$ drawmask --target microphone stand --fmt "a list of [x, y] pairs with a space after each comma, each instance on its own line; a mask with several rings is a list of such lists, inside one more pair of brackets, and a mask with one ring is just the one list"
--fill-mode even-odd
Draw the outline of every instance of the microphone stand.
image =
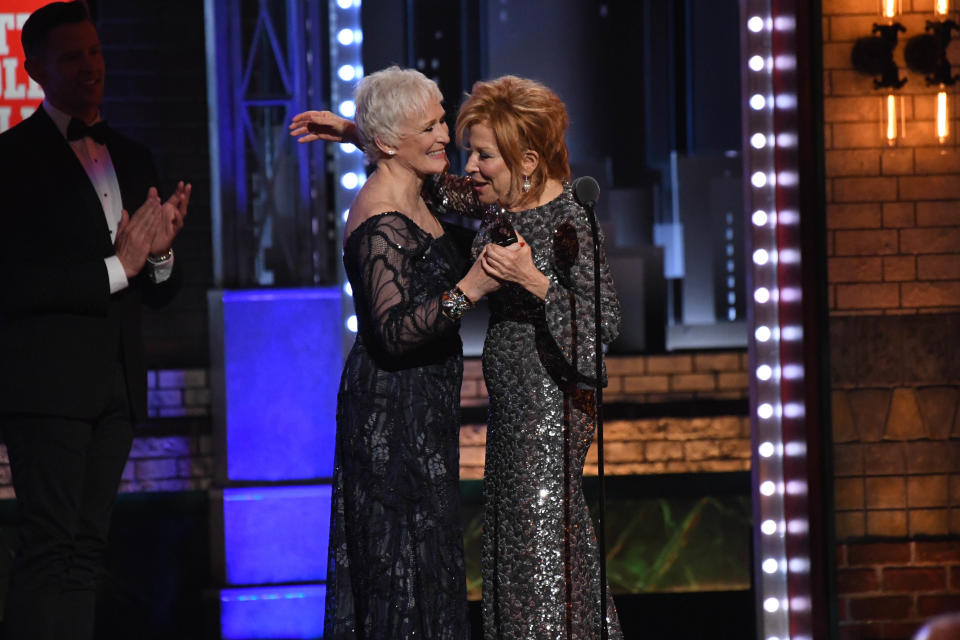
[[[577, 201], [586, 209], [590, 222], [593, 242], [594, 290], [594, 320], [595, 336], [596, 416], [599, 490], [600, 488], [598, 527], [597, 533], [600, 568], [601, 640], [608, 640], [606, 558], [605, 525], [605, 512], [606, 504], [605, 491], [602, 406], [603, 400], [603, 386], [602, 382], [603, 362], [601, 297], [600, 255], [600, 243], [599, 226], [594, 207], [600, 189], [593, 178], [584, 177], [575, 181], [573, 188]], [[581, 182], [592, 183], [592, 193], [581, 201], [577, 188]]]

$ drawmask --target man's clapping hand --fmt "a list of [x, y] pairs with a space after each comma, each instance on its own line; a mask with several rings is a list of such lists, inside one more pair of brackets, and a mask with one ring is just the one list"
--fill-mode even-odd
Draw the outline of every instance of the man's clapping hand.
[[175, 192], [161, 205], [161, 223], [151, 243], [150, 254], [154, 256], [161, 256], [169, 251], [174, 239], [182, 228], [186, 217], [192, 188], [190, 184], [180, 181]]
[[122, 212], [122, 216], [118, 225], [115, 243], [115, 250], [128, 279], [133, 278], [141, 271], [151, 250], [154, 239], [161, 227], [163, 214], [161, 201], [156, 188], [151, 186], [144, 202], [134, 213], [132, 218], [125, 208]]

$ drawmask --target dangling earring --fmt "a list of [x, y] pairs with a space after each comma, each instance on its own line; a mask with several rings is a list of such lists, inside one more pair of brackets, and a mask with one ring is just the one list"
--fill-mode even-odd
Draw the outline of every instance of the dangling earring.
[[524, 178], [523, 182], [522, 187], [523, 192], [526, 193], [530, 191], [531, 185], [529, 177], [525, 175]]

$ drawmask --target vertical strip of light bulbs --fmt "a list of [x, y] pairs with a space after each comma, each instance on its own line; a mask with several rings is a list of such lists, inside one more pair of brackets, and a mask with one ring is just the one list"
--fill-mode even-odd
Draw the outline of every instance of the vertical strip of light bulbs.
[[[330, 90], [331, 110], [346, 118], [354, 118], [355, 106], [353, 100], [353, 89], [363, 75], [362, 56], [361, 0], [329, 0], [331, 92]], [[341, 246], [344, 227], [352, 201], [366, 178], [364, 158], [362, 151], [352, 144], [335, 144], [333, 153], [334, 189], [334, 202], [337, 233], [335, 239], [336, 246]], [[348, 350], [357, 330], [357, 319], [353, 310], [352, 291], [343, 269], [342, 260], [338, 262], [339, 281], [341, 283], [345, 346]]]
[[746, 96], [744, 173], [749, 176], [745, 203], [750, 214], [748, 238], [751, 260], [748, 270], [748, 326], [753, 333], [751, 360], [753, 367], [751, 385], [753, 489], [757, 562], [758, 629], [762, 640], [786, 640], [790, 637], [784, 489], [782, 414], [780, 388], [780, 333], [778, 307], [779, 296], [778, 273], [775, 145], [772, 29], [773, 23], [769, 0], [747, 0], [744, 14], [743, 49], [746, 66], [744, 73]]

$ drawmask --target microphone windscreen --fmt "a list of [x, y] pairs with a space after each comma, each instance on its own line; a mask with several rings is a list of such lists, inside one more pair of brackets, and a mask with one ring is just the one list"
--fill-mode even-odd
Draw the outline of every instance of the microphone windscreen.
[[574, 180], [572, 187], [574, 196], [578, 203], [585, 207], [593, 207], [599, 198], [600, 190], [598, 182], [593, 177], [587, 176], [583, 176]]

